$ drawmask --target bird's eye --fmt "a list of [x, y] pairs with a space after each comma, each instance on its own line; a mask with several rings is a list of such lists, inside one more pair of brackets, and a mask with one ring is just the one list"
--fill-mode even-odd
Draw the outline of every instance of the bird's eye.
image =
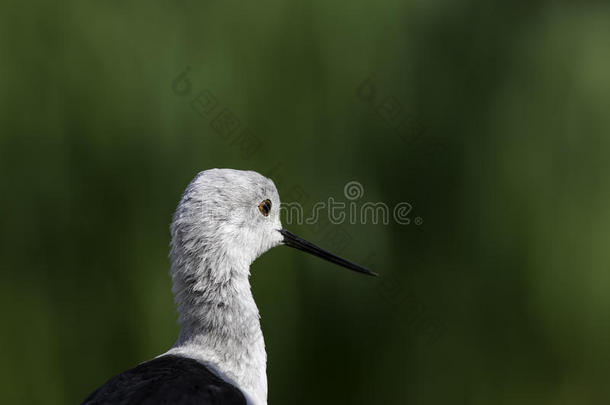
[[264, 216], [268, 216], [271, 209], [272, 205], [271, 201], [268, 199], [263, 200], [258, 206], [259, 210]]

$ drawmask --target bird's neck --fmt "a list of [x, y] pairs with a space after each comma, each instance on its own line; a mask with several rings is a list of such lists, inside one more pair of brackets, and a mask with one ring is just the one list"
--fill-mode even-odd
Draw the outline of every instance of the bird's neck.
[[201, 362], [213, 370], [222, 378], [240, 388], [247, 398], [249, 404], [263, 405], [267, 403], [266, 354], [259, 318], [259, 312], [251, 292], [249, 278], [249, 266], [224, 262], [222, 268], [206, 268], [206, 264], [199, 264], [197, 270], [172, 268], [174, 291], [181, 327], [180, 336], [169, 353], [190, 357]]

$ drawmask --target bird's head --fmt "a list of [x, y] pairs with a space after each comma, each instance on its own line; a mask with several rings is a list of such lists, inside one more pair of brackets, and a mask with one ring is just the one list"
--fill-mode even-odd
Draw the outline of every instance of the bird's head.
[[[189, 185], [184, 193], [174, 216], [171, 228], [172, 238], [172, 262], [180, 267], [188, 265], [197, 272], [203, 272], [207, 269], [234, 271], [248, 271], [249, 265], [260, 255], [273, 247], [284, 244], [312, 254], [353, 270], [367, 274], [374, 275], [371, 271], [327, 252], [282, 228], [280, 217], [280, 199], [274, 183], [269, 179], [253, 171], [242, 171], [230, 169], [211, 169], [199, 173]], [[190, 260], [194, 263], [178, 263]]]

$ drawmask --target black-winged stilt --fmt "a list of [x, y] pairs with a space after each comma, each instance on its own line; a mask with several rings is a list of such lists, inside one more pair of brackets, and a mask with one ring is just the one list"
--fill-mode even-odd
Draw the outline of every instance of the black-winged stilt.
[[266, 354], [259, 318], [259, 312], [252, 295], [249, 281], [250, 265], [257, 257], [271, 248], [282, 244], [296, 248], [355, 271], [369, 275], [377, 275], [371, 271], [328, 252], [283, 229], [280, 220], [279, 212], [280, 200], [274, 182], [256, 172], [227, 169], [211, 169], [198, 174], [186, 189], [174, 215], [171, 227], [171, 275], [181, 331], [173, 347], [166, 353], [114, 377], [84, 400], [83, 404], [238, 404], [265, 405], [267, 401]]

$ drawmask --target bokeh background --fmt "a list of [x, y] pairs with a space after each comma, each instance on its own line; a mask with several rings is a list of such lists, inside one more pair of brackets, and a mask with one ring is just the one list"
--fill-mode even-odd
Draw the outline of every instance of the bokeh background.
[[345, 201], [343, 186], [357, 180], [365, 189], [360, 202], [411, 203], [411, 224], [292, 225], [294, 232], [382, 273], [379, 279], [366, 278], [284, 247], [272, 250], [253, 264], [253, 289], [260, 311], [268, 350], [269, 404], [601, 404], [610, 397], [610, 180], [610, 7], [607, 2], [529, 1], [283, 1], [61, 2], [8, 0], [0, 5], [0, 206], [2, 210], [0, 239], [0, 402], [4, 404], [76, 404], [109, 377], [169, 349], [178, 333], [168, 274], [169, 221], [183, 189], [198, 171], [216, 166], [255, 170], [273, 177], [285, 202]]

